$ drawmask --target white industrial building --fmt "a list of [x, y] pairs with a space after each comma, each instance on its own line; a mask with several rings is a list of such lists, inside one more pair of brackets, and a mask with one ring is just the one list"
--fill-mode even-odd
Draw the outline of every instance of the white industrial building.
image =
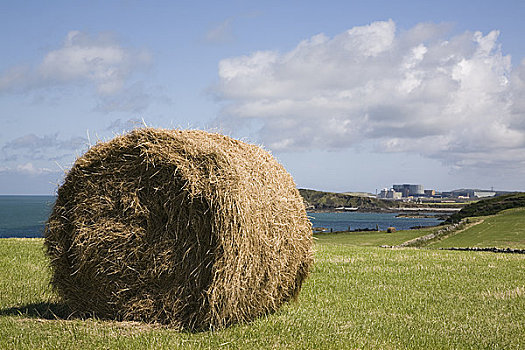
[[402, 197], [402, 193], [400, 192], [395, 191], [394, 189], [389, 189], [386, 188], [382, 189], [379, 195], [379, 198], [386, 199], [401, 199]]

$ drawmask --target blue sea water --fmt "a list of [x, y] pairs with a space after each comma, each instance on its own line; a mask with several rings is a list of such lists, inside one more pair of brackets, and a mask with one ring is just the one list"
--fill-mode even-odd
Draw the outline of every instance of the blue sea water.
[[[52, 206], [55, 200], [56, 196], [10, 196], [0, 195], [0, 238], [15, 237], [42, 237], [44, 229], [45, 223], [52, 209]], [[397, 218], [395, 213], [372, 213], [350, 212], [343, 212], [339, 213], [307, 213], [314, 227], [321, 227], [337, 231], [361, 229], [375, 229], [377, 224], [380, 230], [385, 230], [389, 227], [395, 227], [399, 230], [406, 229], [416, 226], [431, 226], [439, 224], [441, 221], [436, 218]]]
[[0, 195], [0, 238], [15, 237], [42, 237], [45, 223], [52, 209], [52, 206], [55, 200], [55, 196], [23, 196], [19, 195], [15, 196]]
[[351, 212], [338, 212], [334, 213], [307, 213], [314, 227], [320, 227], [335, 231], [341, 231], [361, 229], [376, 229], [376, 224], [380, 230], [385, 230], [389, 227], [394, 227], [398, 230], [405, 230], [417, 226], [434, 226], [443, 222], [436, 217], [428, 218], [416, 218], [396, 217], [399, 213], [373, 213]]

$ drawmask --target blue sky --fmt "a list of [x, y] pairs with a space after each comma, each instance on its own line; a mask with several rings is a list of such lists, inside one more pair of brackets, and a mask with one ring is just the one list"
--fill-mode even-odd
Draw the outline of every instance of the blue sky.
[[524, 20], [524, 1], [285, 1], [222, 1], [119, 1], [4, 1], [0, 3], [0, 194], [53, 194], [73, 160], [98, 140], [105, 140], [142, 123], [163, 128], [177, 127], [216, 130], [262, 146], [271, 151], [293, 176], [299, 187], [336, 191], [373, 191], [399, 183], [421, 183], [427, 188], [445, 190], [466, 187], [525, 190], [525, 63]]

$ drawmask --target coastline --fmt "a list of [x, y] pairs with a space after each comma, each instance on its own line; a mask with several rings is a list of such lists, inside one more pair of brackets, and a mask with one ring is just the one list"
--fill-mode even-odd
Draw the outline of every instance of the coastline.
[[308, 213], [347, 213], [351, 212], [368, 213], [395, 213], [406, 214], [410, 213], [412, 214], [420, 212], [429, 213], [451, 214], [457, 212], [461, 210], [461, 208], [440, 208], [424, 207], [420, 208], [414, 207], [402, 207], [400, 208], [371, 208], [352, 210], [338, 210], [335, 208], [329, 208], [317, 209], [307, 208], [306, 211]]

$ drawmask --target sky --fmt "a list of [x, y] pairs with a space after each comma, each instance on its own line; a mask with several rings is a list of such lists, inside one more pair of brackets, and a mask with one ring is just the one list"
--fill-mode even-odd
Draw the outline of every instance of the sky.
[[0, 2], [0, 194], [54, 194], [74, 160], [96, 143], [143, 125], [164, 128], [194, 128], [223, 133], [266, 148], [290, 171], [298, 187], [340, 192], [353, 191], [375, 192], [396, 183], [416, 183], [439, 191], [466, 188], [525, 191], [525, 13], [525, 1], [322, 1], [75, 1], [4, 1]]

